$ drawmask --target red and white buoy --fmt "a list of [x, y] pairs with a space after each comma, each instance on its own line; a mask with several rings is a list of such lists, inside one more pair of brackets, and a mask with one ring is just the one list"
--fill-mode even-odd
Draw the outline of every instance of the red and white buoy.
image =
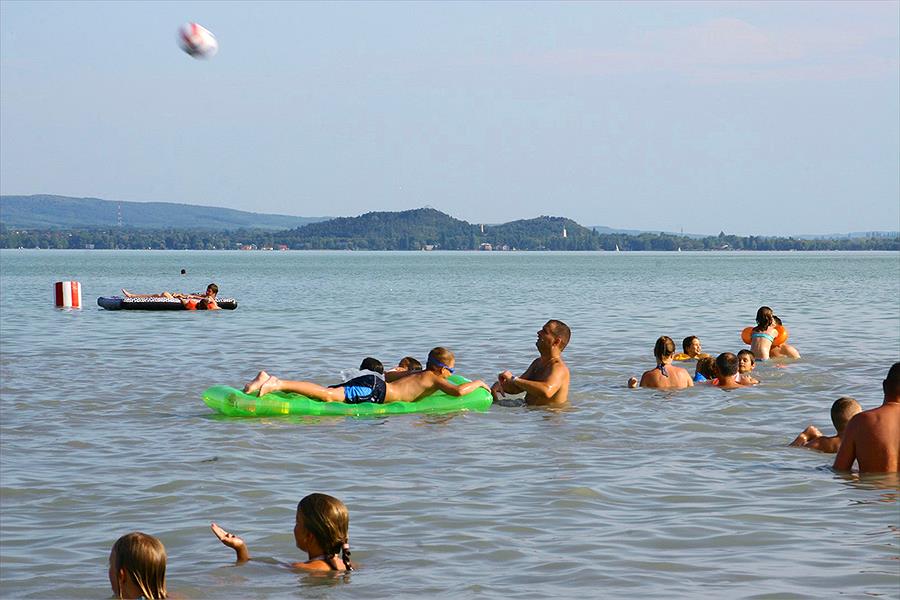
[[60, 308], [82, 308], [82, 299], [81, 286], [78, 281], [61, 281], [54, 284], [55, 307]]

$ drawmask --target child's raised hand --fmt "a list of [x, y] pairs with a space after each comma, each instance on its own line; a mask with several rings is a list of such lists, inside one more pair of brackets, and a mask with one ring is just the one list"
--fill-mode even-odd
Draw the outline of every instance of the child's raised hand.
[[227, 546], [236, 550], [239, 550], [245, 546], [243, 539], [223, 529], [215, 523], [211, 523], [211, 530], [222, 543]]

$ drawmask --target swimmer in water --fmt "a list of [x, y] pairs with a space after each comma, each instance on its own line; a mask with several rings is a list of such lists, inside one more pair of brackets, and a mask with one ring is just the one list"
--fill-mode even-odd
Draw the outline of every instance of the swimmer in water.
[[850, 421], [841, 437], [841, 444], [833, 465], [835, 471], [850, 471], [854, 462], [858, 463], [859, 473], [896, 473], [900, 468], [900, 362], [896, 362], [890, 369], [887, 377], [883, 382], [884, 401], [881, 406], [858, 413]]
[[742, 384], [738, 383], [735, 379], [738, 373], [738, 368], [739, 362], [736, 355], [730, 352], [726, 352], [720, 354], [716, 359], [716, 370], [718, 374], [718, 378], [712, 382], [714, 386], [724, 389], [733, 389], [743, 387]]
[[[349, 526], [349, 513], [343, 502], [329, 495], [318, 493], [314, 493], [302, 498], [297, 507], [293, 532], [296, 546], [308, 554], [307, 561], [290, 563], [290, 567], [310, 571], [351, 571], [356, 568], [351, 561], [348, 532]], [[226, 546], [236, 550], [236, 563], [244, 563], [251, 559], [247, 546], [243, 539], [225, 530], [215, 523], [211, 523], [211, 529], [215, 536]]]
[[767, 360], [770, 356], [770, 350], [775, 339], [778, 335], [775, 325], [772, 309], [766, 306], [762, 306], [758, 310], [756, 317], [756, 324], [751, 333], [751, 345], [750, 350], [758, 360]]
[[561, 405], [567, 402], [570, 382], [570, 372], [562, 357], [562, 353], [571, 339], [571, 329], [560, 320], [550, 319], [538, 332], [535, 344], [540, 354], [520, 376], [514, 376], [510, 369], [498, 374], [498, 380], [490, 387], [495, 403], [506, 394], [519, 394], [525, 392], [525, 404], [537, 406]]
[[[778, 345], [773, 345], [770, 349], [770, 357], [775, 358], [792, 358], [796, 359], [801, 358], [799, 351], [793, 346], [785, 342], [785, 343]], [[782, 320], [777, 315], [773, 315], [773, 319], [777, 326], [783, 326]]]
[[415, 358], [410, 356], [406, 356], [400, 360], [397, 366], [385, 372], [385, 377], [387, 382], [395, 381], [407, 375], [407, 374], [423, 370], [421, 363]]
[[715, 359], [710, 356], [705, 356], [697, 359], [695, 374], [692, 380], [696, 383], [712, 383], [717, 378], [717, 374], [715, 364]]
[[119, 599], [134, 599], [143, 598], [148, 600], [163, 599], [167, 598], [165, 575], [167, 558], [165, 549], [161, 541], [154, 536], [140, 532], [133, 532], [120, 537], [114, 544], [110, 553], [108, 575], [114, 596]]
[[837, 434], [833, 436], [825, 436], [814, 426], [810, 425], [793, 440], [789, 445], [795, 447], [804, 447], [826, 453], [836, 453], [840, 447], [842, 435], [847, 425], [854, 415], [862, 411], [861, 407], [855, 399], [848, 397], [841, 397], [832, 404], [831, 411], [831, 418]]
[[672, 359], [678, 361], [696, 360], [700, 358], [710, 356], [702, 351], [701, 343], [698, 337], [692, 335], [683, 339], [683, 352], [676, 354]]
[[[655, 342], [654, 353], [657, 363], [657, 367], [643, 373], [639, 383], [640, 387], [671, 389], [681, 389], [693, 386], [693, 380], [687, 370], [671, 364], [675, 353], [675, 343], [669, 336], [662, 336]], [[628, 380], [628, 387], [638, 387], [638, 381], [635, 377]]]
[[735, 380], [742, 385], [754, 385], [760, 383], [752, 375], [753, 368], [755, 367], [755, 358], [752, 352], [746, 349], [741, 349], [737, 355], [739, 363], [738, 369], [738, 373]]

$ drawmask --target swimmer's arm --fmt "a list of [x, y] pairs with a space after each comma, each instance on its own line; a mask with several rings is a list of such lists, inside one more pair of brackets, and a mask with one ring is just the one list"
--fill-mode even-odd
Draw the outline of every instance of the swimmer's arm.
[[479, 388], [483, 388], [489, 391], [491, 390], [482, 380], [477, 380], [458, 385], [451, 383], [445, 379], [439, 377], [435, 377], [435, 382], [437, 388], [451, 396], [457, 396], [455, 397], [466, 395]]
[[522, 377], [517, 377], [513, 379], [513, 383], [530, 395], [534, 395], [543, 399], [550, 400], [559, 390], [564, 383], [566, 370], [561, 367], [556, 367], [551, 370], [550, 376], [545, 380], [539, 381], [526, 379]]
[[224, 545], [233, 549], [236, 551], [236, 562], [242, 563], [250, 560], [250, 556], [249, 551], [244, 541], [239, 537], [223, 529], [215, 523], [211, 523], [211, 529], [214, 534]]
[[420, 373], [422, 371], [403, 371], [389, 370], [384, 373], [386, 383], [390, 383], [401, 379], [416, 373]]
[[840, 471], [849, 472], [852, 468], [854, 462], [856, 458], [856, 443], [855, 439], [858, 420], [854, 417], [848, 424], [842, 436], [841, 443], [832, 467], [836, 471]]
[[824, 453], [837, 453], [840, 443], [840, 438], [836, 436], [832, 437], [820, 435], [820, 436], [813, 439], [807, 442], [804, 447]]
[[812, 425], [810, 425], [793, 440], [788, 446], [796, 447], [805, 446], [811, 441], [822, 436], [821, 432], [817, 428]]

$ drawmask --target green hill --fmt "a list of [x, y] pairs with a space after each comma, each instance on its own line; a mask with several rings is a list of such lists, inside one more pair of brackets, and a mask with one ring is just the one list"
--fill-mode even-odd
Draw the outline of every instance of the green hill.
[[357, 217], [337, 218], [304, 226], [275, 236], [278, 242], [286, 244], [292, 248], [307, 249], [342, 249], [346, 248], [376, 250], [418, 250], [429, 245], [448, 250], [478, 248], [478, 227], [457, 219], [431, 208], [422, 208], [397, 212], [370, 212]]
[[4, 195], [0, 197], [0, 224], [11, 229], [100, 229], [118, 226], [121, 214], [121, 225], [128, 228], [147, 229], [188, 228], [194, 229], [231, 230], [242, 228], [278, 230], [292, 228], [327, 219], [254, 213], [224, 208], [162, 202], [133, 202], [46, 195], [19, 196]]

